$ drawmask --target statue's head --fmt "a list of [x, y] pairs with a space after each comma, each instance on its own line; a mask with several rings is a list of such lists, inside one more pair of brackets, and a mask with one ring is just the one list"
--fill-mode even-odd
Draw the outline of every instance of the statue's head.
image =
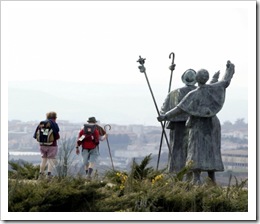
[[195, 76], [196, 78], [196, 73], [193, 69], [189, 69], [187, 70], [183, 73], [182, 78], [183, 83], [184, 83], [189, 86], [194, 85], [195, 85], [196, 81]]
[[204, 84], [208, 81], [209, 77], [209, 75], [208, 71], [204, 69], [199, 69], [201, 70], [197, 71], [196, 78], [196, 82], [197, 80], [198, 84]]

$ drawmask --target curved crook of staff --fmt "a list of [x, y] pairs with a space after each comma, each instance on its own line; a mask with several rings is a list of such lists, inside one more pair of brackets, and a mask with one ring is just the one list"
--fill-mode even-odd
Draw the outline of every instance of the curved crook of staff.
[[[109, 153], [111, 161], [113, 172], [115, 170], [114, 167], [112, 156], [110, 147], [109, 143], [108, 136], [106, 138], [107, 144], [109, 151]], [[107, 133], [106, 127], [109, 127], [109, 130], [111, 130], [111, 126], [108, 124], [104, 126], [104, 129]]]
[[[171, 89], [172, 78], [173, 70], [174, 70], [176, 65], [174, 63], [175, 55], [172, 51], [169, 56], [169, 58], [170, 60], [172, 55], [172, 63], [170, 67], [169, 65], [169, 68], [171, 71], [170, 79], [169, 84], [168, 93], [170, 93]], [[160, 158], [162, 145], [163, 140], [163, 136], [164, 134], [162, 131], [161, 136], [159, 151], [158, 155], [157, 166], [156, 168], [158, 171]], [[166, 122], [165, 120], [163, 123], [163, 129], [165, 128]]]

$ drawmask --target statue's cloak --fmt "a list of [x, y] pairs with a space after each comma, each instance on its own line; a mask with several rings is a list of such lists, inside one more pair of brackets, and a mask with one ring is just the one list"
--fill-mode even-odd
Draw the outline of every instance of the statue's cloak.
[[212, 84], [206, 84], [202, 86], [200, 86], [196, 89], [189, 92], [180, 102], [177, 106], [178, 107], [182, 109], [184, 111], [191, 115], [201, 117], [211, 117], [215, 115], [222, 109], [225, 99], [225, 94], [226, 88], [228, 84], [226, 81], [222, 81]]

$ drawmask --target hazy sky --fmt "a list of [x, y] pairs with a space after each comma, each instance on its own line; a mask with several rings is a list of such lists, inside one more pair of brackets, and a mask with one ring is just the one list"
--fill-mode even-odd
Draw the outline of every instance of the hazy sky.
[[249, 3], [241, 2], [224, 3], [220, 2], [179, 2], [169, 1], [163, 2], [155, 1], [133, 2], [129, 1], [123, 2], [84, 2], [80, 1], [76, 2], [69, 1], [63, 2], [2, 2], [2, 53], [3, 75], [8, 75], [8, 81], [20, 80], [51, 79], [82, 82], [127, 83], [143, 83], [144, 80], [137, 76], [138, 71], [136, 61], [140, 55], [147, 58], [146, 63], [150, 78], [154, 81], [167, 83], [170, 75], [168, 68], [171, 62], [168, 57], [172, 50], [176, 56], [176, 68], [175, 73], [182, 73], [188, 68], [200, 69], [205, 67], [212, 73], [220, 69], [224, 70], [226, 61], [230, 60], [236, 64], [236, 70], [238, 74], [231, 84], [237, 86], [247, 86], [248, 82], [245, 77], [248, 73], [249, 44], [253, 40], [250, 31], [250, 7], [254, 6], [254, 2]]
[[[7, 124], [8, 110], [7, 101], [8, 81], [57, 80], [85, 83], [100, 84], [127, 84], [132, 87], [141, 86], [150, 94], [143, 74], [139, 73], [137, 61], [140, 55], [146, 59], [147, 74], [152, 86], [160, 86], [160, 90], [156, 87], [155, 96], [167, 95], [170, 72], [168, 68], [171, 63], [168, 55], [174, 51], [176, 68], [173, 74], [172, 89], [183, 86], [180, 80], [181, 76], [186, 69], [191, 68], [197, 70], [203, 68], [207, 69], [212, 76], [218, 69], [223, 76], [227, 59], [235, 64], [235, 74], [230, 86], [227, 91], [227, 98], [223, 109], [235, 117], [241, 116], [240, 111], [247, 115], [247, 108], [239, 104], [240, 100], [248, 100], [251, 122], [248, 127], [255, 127], [256, 95], [256, 1], [184, 1], [180, 2], [174, 1], [64, 1], [1, 1], [1, 137], [7, 140], [6, 130], [2, 130], [3, 124]], [[230, 219], [246, 219], [249, 214], [229, 215]], [[151, 111], [155, 112], [152, 100], [144, 102], [144, 107], [151, 107]], [[158, 220], [158, 214], [149, 214], [151, 219]], [[203, 214], [204, 219], [212, 218], [212, 214]], [[231, 102], [237, 102], [236, 110], [230, 106]], [[21, 219], [28, 219], [27, 214], [20, 214]], [[163, 96], [157, 102], [159, 107], [163, 102]], [[130, 113], [137, 108], [133, 107], [128, 107]], [[9, 214], [4, 210], [4, 216], [10, 218]], [[255, 172], [249, 168], [249, 175]], [[85, 218], [77, 214], [77, 219]], [[142, 216], [140, 220], [148, 217]], [[254, 136], [250, 138], [254, 141]]]
[[[255, 2], [238, 1], [230, 2], [211, 2], [139, 1], [112, 2], [108, 1], [75, 1], [54, 2], [50, 1], [10, 1], [4, 1], [1, 6], [2, 74], [4, 81], [61, 80], [71, 82], [90, 83], [94, 85], [105, 84], [127, 84], [131, 86], [143, 86], [150, 98], [150, 93], [144, 75], [139, 72], [137, 61], [140, 55], [146, 59], [146, 67], [149, 80], [153, 89], [158, 106], [160, 108], [168, 91], [170, 72], [168, 68], [171, 63], [169, 53], [174, 52], [176, 68], [173, 73], [172, 89], [183, 86], [181, 76], [186, 69], [191, 68], [195, 70], [206, 68], [212, 76], [218, 69], [223, 76], [227, 60], [231, 60], [236, 66], [236, 73], [228, 90], [226, 102], [223, 109], [219, 114], [221, 121], [240, 118], [247, 118], [247, 105], [241, 103], [242, 110], [238, 110], [239, 106], [231, 113], [229, 107], [240, 100], [247, 101], [249, 82], [254, 83], [255, 75]], [[153, 113], [152, 117], [134, 119], [140, 123], [147, 124], [156, 123], [156, 112], [151, 98], [146, 103]], [[127, 96], [122, 91], [122, 95], [127, 101]], [[66, 118], [66, 111], [60, 111]], [[136, 110], [134, 105], [128, 107]]]

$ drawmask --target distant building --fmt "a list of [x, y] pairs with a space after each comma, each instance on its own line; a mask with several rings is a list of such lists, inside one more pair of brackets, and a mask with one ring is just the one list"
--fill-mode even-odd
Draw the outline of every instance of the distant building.
[[227, 170], [242, 170], [247, 171], [248, 169], [248, 154], [247, 150], [226, 150], [222, 152], [222, 160], [226, 171]]

